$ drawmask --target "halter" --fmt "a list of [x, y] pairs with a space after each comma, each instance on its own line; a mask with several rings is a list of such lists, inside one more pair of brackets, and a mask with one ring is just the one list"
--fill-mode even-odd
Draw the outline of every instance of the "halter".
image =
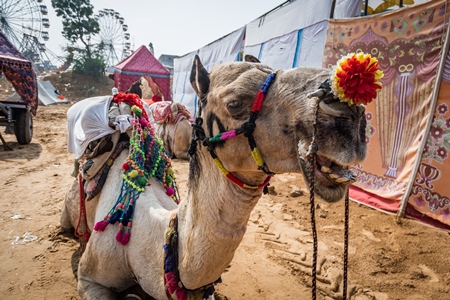
[[[269, 88], [275, 79], [277, 73], [271, 73], [267, 78], [256, 96], [252, 107], [252, 111], [250, 115], [249, 121], [245, 122], [240, 128], [225, 132], [220, 133], [212, 137], [207, 138], [202, 127], [203, 121], [201, 117], [201, 105], [200, 107], [198, 115], [193, 126], [193, 135], [188, 152], [191, 156], [195, 153], [198, 140], [201, 140], [203, 145], [206, 146], [208, 151], [216, 164], [221, 171], [227, 178], [238, 186], [250, 189], [264, 188], [264, 193], [268, 192], [267, 187], [271, 178], [275, 173], [271, 172], [265, 163], [257, 146], [253, 136], [253, 132], [256, 126], [255, 122]], [[217, 143], [222, 142], [240, 135], [241, 134], [247, 137], [253, 158], [258, 166], [258, 170], [261, 170], [268, 175], [264, 182], [258, 185], [249, 185], [240, 180], [225, 168], [216, 154], [214, 150]]]

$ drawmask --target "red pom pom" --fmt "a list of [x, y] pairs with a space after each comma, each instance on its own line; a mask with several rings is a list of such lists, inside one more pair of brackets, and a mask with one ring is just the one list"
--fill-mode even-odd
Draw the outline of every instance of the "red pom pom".
[[124, 171], [128, 171], [130, 167], [128, 163], [129, 162], [125, 162], [122, 167]]
[[140, 122], [141, 126], [144, 127], [148, 127], [148, 123], [146, 119], [142, 118], [141, 117]]
[[108, 222], [106, 221], [101, 221], [97, 222], [94, 226], [94, 230], [97, 231], [104, 231], [106, 227], [108, 224]]
[[127, 245], [128, 241], [129, 243], [131, 233], [129, 232], [126, 233], [126, 234], [122, 236], [122, 238], [120, 242], [123, 245]]
[[122, 230], [119, 230], [116, 236], [116, 241], [120, 243], [122, 243], [122, 237], [123, 235]]
[[166, 194], [169, 196], [173, 196], [174, 194], [174, 189], [170, 188], [169, 186], [166, 190]]

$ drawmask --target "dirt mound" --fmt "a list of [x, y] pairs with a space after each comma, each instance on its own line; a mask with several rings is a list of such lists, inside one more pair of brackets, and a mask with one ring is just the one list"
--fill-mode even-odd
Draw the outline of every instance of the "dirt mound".
[[96, 79], [90, 76], [80, 75], [70, 71], [66, 72], [57, 72], [43, 77], [44, 81], [50, 81], [59, 92], [59, 93], [72, 102], [76, 102], [85, 98], [103, 95], [110, 95], [111, 91], [114, 86], [114, 82], [106, 76], [100, 79]]

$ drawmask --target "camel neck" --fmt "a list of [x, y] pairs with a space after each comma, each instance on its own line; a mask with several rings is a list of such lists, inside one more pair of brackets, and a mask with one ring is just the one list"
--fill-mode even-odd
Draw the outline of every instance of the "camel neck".
[[[202, 170], [207, 170], [204, 175], [199, 176], [194, 186], [191, 186], [188, 197], [180, 203], [178, 212], [179, 250], [179, 265], [180, 277], [184, 285], [190, 289], [194, 289], [217, 280], [230, 263], [245, 233], [250, 214], [262, 194], [262, 189], [248, 189], [237, 186], [222, 175], [220, 171], [214, 165], [210, 157], [205, 157], [201, 166]], [[258, 174], [258, 180], [265, 177], [259, 172], [254, 172]]]

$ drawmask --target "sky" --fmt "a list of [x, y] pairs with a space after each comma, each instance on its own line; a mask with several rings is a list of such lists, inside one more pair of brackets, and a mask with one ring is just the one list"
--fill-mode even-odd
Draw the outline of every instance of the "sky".
[[[181, 56], [198, 49], [244, 26], [272, 9], [287, 1], [285, 0], [227, 0], [221, 1], [209, 0], [109, 0], [91, 0], [95, 13], [104, 8], [112, 9], [120, 14], [124, 19], [127, 25], [132, 49], [136, 49], [143, 45], [149, 46], [150, 41], [153, 45], [156, 59], [162, 54], [177, 55]], [[43, 0], [49, 11], [50, 26], [49, 31], [50, 38], [46, 43], [46, 47], [59, 56], [63, 54], [61, 47], [67, 43], [61, 34], [62, 30], [61, 18], [57, 17], [52, 7], [50, 0]]]

